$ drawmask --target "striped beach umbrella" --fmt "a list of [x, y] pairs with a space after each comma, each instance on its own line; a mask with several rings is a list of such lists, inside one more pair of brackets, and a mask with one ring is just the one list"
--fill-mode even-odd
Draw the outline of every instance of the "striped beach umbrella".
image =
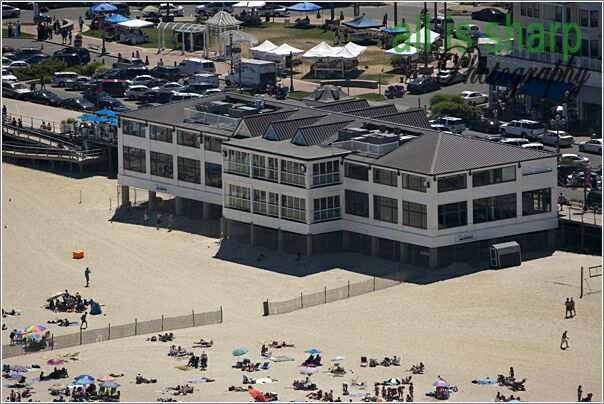
[[44, 331], [48, 328], [42, 325], [31, 325], [29, 326], [24, 328], [23, 331], [27, 334], [34, 332], [37, 333]]
[[42, 338], [42, 337], [39, 333], [33, 332], [27, 333], [25, 339], [28, 340], [37, 340]]

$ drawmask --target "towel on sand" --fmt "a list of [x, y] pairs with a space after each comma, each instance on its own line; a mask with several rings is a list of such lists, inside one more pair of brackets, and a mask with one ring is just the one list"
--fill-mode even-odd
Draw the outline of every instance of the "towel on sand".
[[491, 385], [497, 385], [498, 383], [496, 379], [492, 379], [488, 378], [486, 379], [477, 379], [472, 381], [472, 383], [477, 384], [481, 384], [486, 385], [490, 384]]
[[265, 378], [259, 378], [261, 379], [256, 379], [256, 384], [264, 384], [275, 383], [279, 381], [277, 379]]
[[295, 361], [293, 360], [295, 359], [285, 356], [271, 356], [269, 359], [274, 362]]

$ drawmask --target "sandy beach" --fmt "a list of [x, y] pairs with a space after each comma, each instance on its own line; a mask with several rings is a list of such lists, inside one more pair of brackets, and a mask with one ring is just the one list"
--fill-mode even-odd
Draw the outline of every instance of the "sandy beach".
[[[65, 289], [102, 303], [104, 314], [88, 318], [89, 328], [178, 315], [224, 309], [224, 324], [178, 330], [174, 343], [190, 349], [193, 341], [214, 339], [215, 346], [205, 350], [209, 357], [208, 371], [176, 369], [187, 361], [168, 357], [169, 343], [147, 342], [147, 335], [6, 359], [4, 363], [26, 365], [38, 363], [47, 374], [53, 368], [45, 362], [61, 353], [80, 352], [78, 361], [66, 364], [71, 377], [84, 373], [97, 377], [111, 372], [125, 375], [120, 378], [122, 401], [154, 401], [171, 396], [160, 391], [202, 376], [213, 378], [216, 382], [195, 384], [194, 394], [176, 397], [180, 401], [253, 401], [247, 392], [227, 392], [229, 385], [242, 386], [242, 371], [230, 367], [237, 361], [230, 353], [239, 346], [250, 348], [247, 357], [259, 363], [260, 347], [265, 341], [284, 340], [297, 346], [272, 351], [277, 354], [291, 356], [294, 362], [271, 363], [271, 370], [244, 374], [256, 378], [272, 376], [280, 382], [254, 386], [261, 391], [275, 391], [282, 401], [305, 399], [305, 393], [286, 387], [301, 377], [298, 366], [308, 355], [303, 351], [310, 348], [322, 349], [325, 366], [335, 354], [347, 357], [340, 363], [348, 372], [345, 377], [332, 377], [324, 368], [311, 379], [324, 391], [331, 390], [344, 401], [341, 384], [357, 377], [372, 389], [374, 382], [407, 375], [412, 363], [425, 363], [426, 374], [413, 376], [416, 401], [437, 401], [424, 395], [440, 375], [459, 388], [451, 401], [493, 401], [497, 392], [518, 395], [505, 387], [472, 384], [470, 380], [506, 374], [512, 365], [518, 378], [526, 378], [527, 390], [518, 393], [523, 401], [576, 401], [577, 385], [594, 394], [593, 401], [602, 401], [602, 294], [593, 294], [579, 300], [579, 267], [602, 264], [601, 257], [560, 252], [527, 261], [520, 267], [497, 270], [486, 270], [437, 282], [410, 282], [358, 297], [277, 316], [262, 317], [262, 301], [293, 298], [303, 292], [314, 292], [365, 279], [373, 273], [397, 269], [394, 264], [355, 254], [305, 258], [296, 263], [295, 256], [270, 252], [260, 269], [254, 266], [260, 248], [220, 244], [218, 239], [205, 236], [215, 224], [176, 217], [174, 232], [142, 225], [142, 210], [134, 210], [132, 223], [111, 222], [110, 197], [115, 210], [117, 181], [98, 176], [78, 179], [19, 166], [2, 163], [3, 213], [2, 308], [21, 310], [21, 315], [4, 318], [3, 343], [7, 343], [10, 330], [32, 324], [43, 324], [59, 315], [42, 308], [48, 296]], [[393, 355], [402, 356], [402, 367], [360, 368], [360, 356], [380, 359]], [[564, 299], [573, 296], [577, 302], [577, 317], [564, 320]], [[33, 400], [49, 400], [48, 387], [54, 382], [36, 382]], [[134, 385], [135, 374], [158, 379], [157, 384]], [[79, 328], [48, 325], [54, 335], [76, 332]], [[560, 335], [568, 329], [570, 349], [560, 350]], [[73, 249], [85, 250], [86, 257], [80, 261], [70, 258]], [[91, 267], [91, 288], [85, 288], [84, 267]], [[439, 272], [472, 270], [460, 265]], [[78, 313], [66, 316], [77, 322]], [[9, 393], [2, 387], [3, 399]]]

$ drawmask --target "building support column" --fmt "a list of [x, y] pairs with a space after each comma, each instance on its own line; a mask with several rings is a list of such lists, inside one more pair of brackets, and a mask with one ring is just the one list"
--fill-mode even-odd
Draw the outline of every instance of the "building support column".
[[429, 251], [429, 270], [433, 270], [438, 268], [438, 248], [430, 248]]
[[227, 237], [227, 225], [228, 219], [221, 217], [220, 220], [220, 235], [221, 239], [226, 239]]
[[306, 235], [306, 255], [309, 256], [313, 255], [313, 237], [310, 233]]
[[374, 236], [372, 236], [371, 239], [371, 255], [372, 257], [376, 257], [378, 255], [379, 245], [379, 238]]
[[148, 194], [148, 209], [151, 211], [155, 211], [157, 208], [156, 192], [154, 191], [149, 191]]
[[211, 217], [211, 204], [207, 202], [202, 202], [202, 215], [203, 219], [210, 219]]
[[123, 206], [127, 206], [130, 200], [129, 195], [129, 186], [126, 186], [122, 185], [121, 188], [121, 203]]
[[552, 251], [556, 249], [557, 245], [557, 229], [551, 229], [547, 231], [547, 246], [548, 250]]
[[400, 262], [403, 263], [407, 263], [408, 261], [408, 246], [407, 244], [403, 242], [399, 242], [400, 254]]
[[184, 214], [184, 206], [185, 198], [179, 197], [177, 196], [175, 199], [175, 213], [178, 217], [179, 216]]
[[250, 245], [255, 245], [255, 225], [252, 223], [250, 223]]
[[278, 230], [278, 251], [283, 251], [283, 232], [280, 227]]
[[346, 231], [343, 231], [343, 250], [346, 251], [350, 251], [351, 247], [351, 237], [350, 232]]

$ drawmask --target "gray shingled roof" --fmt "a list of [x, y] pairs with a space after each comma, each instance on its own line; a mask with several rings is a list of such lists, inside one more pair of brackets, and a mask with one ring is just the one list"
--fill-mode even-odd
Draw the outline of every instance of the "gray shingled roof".
[[555, 157], [555, 153], [523, 148], [460, 135], [455, 135], [439, 133], [427, 133], [408, 142], [391, 152], [373, 161], [375, 165], [387, 167], [417, 173], [431, 175], [439, 175], [448, 173], [459, 172], [520, 162]]
[[269, 126], [269, 128], [272, 127], [278, 139], [278, 140], [282, 140], [291, 139], [299, 128], [313, 124], [317, 122], [325, 116], [312, 116], [308, 117], [295, 119], [288, 119], [280, 121], [272, 122]]
[[363, 108], [369, 108], [370, 106], [367, 100], [363, 99], [349, 99], [351, 100], [346, 100], [338, 102], [328, 103], [330, 104], [314, 107], [314, 108], [326, 111], [339, 112], [344, 112], [356, 110]]
[[423, 109], [416, 109], [385, 115], [377, 116], [373, 116], [374, 119], [378, 119], [384, 121], [395, 123], [408, 125], [420, 128], [432, 129], [429, 122]]
[[303, 98], [303, 100], [317, 102], [328, 103], [340, 100], [351, 99], [351, 97], [342, 91], [342, 89], [332, 85], [324, 85], [319, 87], [318, 87], [308, 96]]
[[288, 110], [267, 113], [263, 113], [258, 115], [253, 115], [244, 117], [243, 120], [252, 137], [262, 136], [266, 131], [270, 124], [273, 122], [284, 120], [296, 112], [297, 111], [293, 109]]
[[395, 105], [390, 104], [384, 105], [358, 109], [357, 110], [347, 111], [346, 113], [351, 115], [365, 117], [374, 117], [388, 115], [392, 114], [396, 114], [398, 111]]
[[305, 145], [309, 146], [322, 144], [327, 139], [335, 134], [337, 134], [339, 130], [349, 125], [349, 124], [355, 120], [351, 119], [350, 120], [309, 126], [305, 127], [300, 127], [296, 133], [296, 137], [300, 136], [303, 137]]

